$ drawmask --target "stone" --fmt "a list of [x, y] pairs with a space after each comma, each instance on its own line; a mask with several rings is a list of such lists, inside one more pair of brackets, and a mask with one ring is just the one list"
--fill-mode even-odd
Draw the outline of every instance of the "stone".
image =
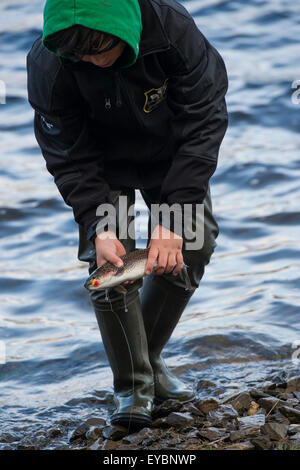
[[291, 435], [298, 433], [300, 433], [300, 425], [294, 424], [290, 424], [288, 430], [288, 434]]
[[283, 406], [279, 408], [279, 410], [283, 415], [287, 417], [291, 424], [300, 424], [300, 411], [290, 407], [284, 406]]
[[242, 412], [249, 409], [252, 399], [251, 395], [248, 393], [241, 393], [234, 399], [230, 402], [234, 409], [238, 412]]
[[197, 401], [199, 402], [195, 402], [195, 405], [198, 409], [203, 415], [207, 415], [209, 412], [218, 408], [219, 408], [220, 404], [218, 401], [213, 398], [210, 398], [212, 399]]
[[287, 375], [286, 371], [283, 370], [275, 375], [269, 377], [268, 376], [266, 380], [270, 381], [273, 383], [263, 388], [266, 389], [273, 390], [276, 388], [286, 388], [287, 386]]
[[298, 391], [293, 391], [293, 394], [298, 401], [300, 401], [300, 392]]
[[285, 402], [285, 406], [291, 407], [293, 408], [297, 408], [298, 403], [299, 403], [297, 399], [295, 398], [290, 398]]
[[300, 432], [296, 432], [298, 433], [292, 435], [290, 438], [290, 440], [296, 440], [300, 442]]
[[102, 445], [101, 450], [112, 450], [119, 449], [122, 444], [122, 440], [114, 441], [107, 439], [106, 441], [105, 439]]
[[240, 442], [229, 446], [221, 450], [254, 450], [255, 448], [255, 446], [249, 441], [243, 441], [245, 442]]
[[23, 445], [21, 444], [17, 446], [17, 449], [20, 450], [40, 450], [40, 447], [39, 446], [31, 445]]
[[121, 439], [126, 435], [128, 434], [127, 430], [125, 427], [117, 425], [113, 425], [111, 426], [107, 426], [103, 429], [102, 434], [104, 438], [109, 440], [116, 441]]
[[227, 436], [230, 434], [227, 434], [225, 429], [223, 429], [212, 427], [208, 427], [198, 431], [198, 435], [210, 441], [213, 441], [221, 438], [227, 435]]
[[198, 390], [209, 388], [216, 387], [216, 384], [207, 380], [200, 380], [197, 385], [196, 387], [196, 391], [200, 391]]
[[188, 425], [190, 425], [194, 423], [194, 419], [192, 415], [190, 413], [172, 412], [167, 416], [166, 421], [170, 426], [179, 427], [184, 427]]
[[231, 432], [229, 436], [229, 440], [232, 442], [240, 441], [248, 438], [252, 438], [256, 437], [261, 434], [260, 433], [260, 427], [251, 427], [247, 428], [243, 428], [239, 430]]
[[86, 434], [86, 437], [89, 443], [93, 442], [97, 440], [101, 437], [102, 437], [102, 432], [103, 428], [98, 427], [94, 426], [92, 426]]
[[181, 409], [181, 412], [188, 412], [195, 416], [202, 417], [203, 415], [197, 407], [192, 403], [187, 403], [183, 405]]
[[271, 422], [284, 423], [289, 424], [289, 420], [278, 411], [275, 411], [277, 412], [271, 414], [266, 418], [267, 422]]
[[[88, 446], [88, 450], [102, 450], [103, 442], [103, 440], [104, 439], [101, 438], [97, 439], [89, 448]], [[111, 442], [113, 441], [109, 441], [107, 442]]]
[[149, 428], [144, 428], [138, 432], [128, 435], [123, 438], [123, 443], [128, 444], [134, 445], [138, 445], [144, 441], [146, 439], [153, 438], [154, 435], [151, 429]]
[[[289, 400], [293, 400], [295, 399], [292, 393], [291, 393], [283, 392], [285, 393], [280, 393], [276, 396], [280, 399], [285, 401]], [[297, 403], [297, 400], [296, 401]]]
[[209, 412], [207, 416], [207, 420], [211, 422], [213, 424], [226, 424], [227, 422], [236, 418], [239, 416], [237, 412], [233, 407], [232, 405], [223, 404], [218, 407], [218, 409], [213, 410]]
[[160, 405], [154, 408], [153, 413], [152, 411], [152, 416], [154, 419], [159, 417], [163, 417], [173, 412], [179, 411], [182, 407], [183, 405], [179, 400], [169, 399], [167, 400], [166, 400]]
[[263, 426], [261, 428], [262, 433], [266, 434], [272, 440], [280, 440], [285, 438], [287, 434], [288, 430], [288, 424], [283, 423], [279, 423], [272, 422], [268, 423], [267, 423]]
[[85, 423], [88, 426], [95, 426], [99, 428], [100, 427], [105, 427], [107, 424], [105, 419], [99, 418], [90, 418], [86, 420]]
[[254, 445], [255, 449], [260, 450], [268, 450], [272, 449], [273, 445], [269, 438], [264, 436], [260, 436], [250, 440], [250, 442]]
[[300, 392], [300, 377], [292, 377], [292, 378], [288, 380], [287, 385], [289, 391], [296, 391]]
[[285, 405], [285, 402], [277, 398], [273, 397], [268, 397], [266, 398], [260, 398], [258, 401], [259, 405], [263, 408], [268, 412], [272, 410], [276, 410], [281, 406]]
[[265, 416], [266, 415], [257, 413], [258, 414], [256, 414], [252, 416], [248, 416], [237, 418], [237, 420], [241, 427], [259, 427], [264, 425], [265, 423]]
[[81, 440], [85, 439], [85, 436], [88, 430], [89, 430], [89, 426], [88, 425], [84, 423], [79, 426], [73, 431], [69, 440], [71, 442], [75, 441], [76, 440]]
[[161, 428], [166, 429], [172, 426], [166, 421], [168, 419], [165, 417], [155, 419], [152, 423], [152, 427], [155, 428]]
[[50, 430], [48, 435], [50, 439], [54, 438], [61, 437], [63, 433], [61, 429], [57, 428], [53, 428], [51, 429]]
[[253, 389], [249, 391], [250, 395], [255, 399], [264, 398], [266, 398], [270, 396], [266, 393], [261, 391], [262, 390]]

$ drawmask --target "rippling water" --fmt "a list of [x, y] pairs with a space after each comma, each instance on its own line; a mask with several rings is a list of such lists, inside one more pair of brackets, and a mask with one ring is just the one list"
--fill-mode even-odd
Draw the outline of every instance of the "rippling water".
[[[201, 30], [221, 53], [227, 66], [230, 82], [227, 100], [231, 123], [221, 148], [218, 170], [212, 180], [212, 192], [215, 214], [220, 226], [218, 246], [200, 287], [190, 302], [165, 351], [167, 361], [174, 371], [196, 386], [200, 380], [210, 381], [198, 391], [201, 397], [218, 396], [264, 383], [270, 376], [283, 370], [293, 375], [300, 366], [291, 358], [298, 340], [300, 345], [299, 295], [300, 153], [300, 105], [292, 102], [292, 81], [300, 80], [299, 5], [293, 0], [251, 0], [247, 2], [234, 0], [194, 0], [185, 3]], [[106, 416], [112, 408], [112, 378], [92, 308], [83, 284], [87, 276], [87, 265], [77, 260], [78, 230], [70, 208], [65, 206], [48, 172], [34, 137], [32, 125], [33, 112], [27, 101], [25, 59], [28, 51], [41, 30], [43, 0], [0, 0], [0, 78], [7, 86], [6, 104], [0, 104], [0, 208], [1, 228], [0, 251], [0, 362], [0, 416], [1, 430], [13, 433], [12, 441], [22, 436], [41, 432], [63, 419], [75, 424], [91, 416]], [[136, 211], [145, 209], [144, 202], [137, 191]], [[138, 247], [145, 247], [146, 240], [138, 239]], [[139, 222], [146, 227], [146, 218], [141, 214]], [[6, 345], [6, 363], [1, 354]]]

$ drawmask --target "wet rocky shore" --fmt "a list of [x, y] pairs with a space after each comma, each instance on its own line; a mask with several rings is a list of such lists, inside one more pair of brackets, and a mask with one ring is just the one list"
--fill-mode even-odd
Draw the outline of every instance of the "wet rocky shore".
[[103, 419], [99, 417], [91, 418], [82, 423], [64, 420], [59, 421], [56, 426], [48, 430], [29, 436], [28, 434], [21, 439], [12, 432], [0, 434], [1, 449], [32, 450], [48, 449], [57, 450], [75, 449], [92, 450], [207, 450], [300, 450], [300, 376], [284, 380], [283, 375], [279, 375], [268, 385], [257, 389], [253, 388], [222, 399], [209, 398], [182, 404], [175, 400], [168, 400], [154, 409], [152, 426], [137, 430], [129, 430], [120, 426], [111, 426]]

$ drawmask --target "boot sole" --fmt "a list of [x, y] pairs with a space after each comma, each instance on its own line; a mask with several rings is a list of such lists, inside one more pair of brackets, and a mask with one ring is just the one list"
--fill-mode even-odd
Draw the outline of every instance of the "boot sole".
[[137, 414], [123, 413], [119, 413], [111, 418], [110, 423], [116, 425], [120, 425], [124, 427], [137, 428], [148, 427], [151, 425], [152, 421], [151, 417], [149, 417], [145, 415]]

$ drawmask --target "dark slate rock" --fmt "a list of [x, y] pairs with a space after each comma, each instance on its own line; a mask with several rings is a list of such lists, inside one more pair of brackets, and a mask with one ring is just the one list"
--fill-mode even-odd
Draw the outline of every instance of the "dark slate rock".
[[222, 429], [213, 427], [208, 427], [198, 431], [198, 435], [210, 441], [214, 441], [221, 438], [229, 435], [230, 434], [226, 433], [226, 429]]
[[291, 424], [289, 425], [288, 434], [291, 435], [295, 434], [300, 433], [300, 425], [295, 424]]
[[206, 400], [196, 401], [194, 404], [203, 415], [207, 415], [209, 412], [218, 408], [219, 408], [220, 404], [218, 401], [213, 398]]
[[250, 390], [250, 394], [254, 399], [265, 398], [269, 397], [270, 396], [266, 393], [260, 390], [254, 389]]
[[224, 450], [237, 450], [241, 451], [246, 450], [254, 450], [255, 448], [255, 446], [249, 441], [243, 441], [245, 442], [240, 442], [232, 445], [231, 444], [229, 448], [225, 447]]
[[86, 437], [89, 443], [93, 442], [97, 440], [101, 437], [102, 437], [103, 428], [94, 426], [92, 426], [86, 434]]
[[287, 383], [289, 391], [296, 391], [300, 392], [300, 378], [299, 376], [297, 377], [293, 377], [290, 379], [289, 379]]
[[252, 438], [256, 437], [260, 435], [260, 427], [256, 427], [242, 428], [242, 429], [235, 431], [231, 432], [229, 438], [231, 442], [241, 441], [245, 439]]
[[274, 423], [270, 422], [272, 423], [266, 423], [261, 429], [262, 433], [267, 435], [271, 440], [280, 440], [285, 438], [287, 434], [288, 430], [288, 424], [282, 423]]
[[266, 415], [257, 413], [257, 414], [250, 416], [248, 416], [237, 418], [237, 420], [241, 427], [259, 427], [264, 425], [265, 423], [265, 416]]
[[113, 425], [111, 426], [107, 426], [103, 429], [102, 433], [104, 438], [109, 440], [116, 441], [121, 439], [126, 435], [128, 434], [127, 429], [125, 427], [117, 425]]
[[62, 430], [59, 428], [54, 428], [50, 429], [50, 430], [48, 434], [49, 438], [53, 439], [54, 438], [61, 437], [63, 434]]
[[300, 411], [290, 407], [284, 406], [283, 406], [279, 408], [279, 411], [286, 417], [287, 417], [291, 424], [300, 424]]
[[260, 436], [256, 438], [250, 440], [250, 442], [254, 445], [255, 449], [260, 450], [268, 450], [272, 449], [273, 445], [269, 438], [266, 436]]
[[233, 407], [236, 411], [241, 412], [249, 409], [252, 398], [250, 394], [248, 393], [242, 393], [229, 402]]
[[97, 428], [104, 427], [107, 425], [106, 420], [101, 418], [90, 418], [85, 421], [85, 423], [86, 425], [91, 426], [96, 426]]
[[273, 397], [269, 397], [267, 398], [260, 398], [258, 401], [259, 405], [263, 408], [264, 408], [268, 413], [272, 408], [274, 413], [280, 406], [286, 405], [285, 404], [285, 402], [277, 398]]
[[76, 440], [81, 440], [85, 439], [87, 431], [89, 430], [89, 426], [85, 423], [77, 427], [72, 433], [70, 438], [70, 442], [74, 442]]
[[[102, 450], [103, 443], [103, 439], [101, 438], [98, 439], [94, 442], [93, 443], [90, 447], [87, 448], [90, 450]], [[113, 441], [109, 441], [107, 442], [111, 442]]]
[[202, 417], [203, 415], [200, 411], [195, 405], [194, 403], [187, 403], [183, 405], [181, 409], [181, 412], [187, 412], [193, 415], [198, 417]]
[[169, 413], [178, 411], [182, 408], [183, 404], [180, 401], [172, 399], [169, 399], [165, 401], [160, 405], [154, 408], [152, 415], [154, 419], [157, 418], [167, 416]]
[[172, 412], [167, 416], [166, 421], [170, 426], [180, 427], [184, 427], [188, 425], [192, 425], [194, 423], [194, 419], [192, 415], [190, 413]]
[[146, 439], [152, 438], [155, 436], [154, 435], [153, 431], [149, 428], [144, 428], [138, 432], [128, 435], [123, 438], [123, 443], [134, 445], [138, 445], [144, 441]]
[[[102, 442], [101, 450], [115, 450], [117, 449], [119, 450], [122, 445], [122, 440], [114, 441], [107, 439], [108, 440], [104, 440], [103, 444]], [[99, 450], [101, 449], [92, 449], [95, 450]]]
[[236, 418], [239, 416], [237, 412], [233, 407], [234, 406], [230, 405], [222, 404], [224, 405], [220, 405], [218, 409], [213, 410], [209, 412], [207, 416], [207, 420], [211, 422], [213, 424], [220, 424], [218, 425], [226, 424], [227, 422]]

